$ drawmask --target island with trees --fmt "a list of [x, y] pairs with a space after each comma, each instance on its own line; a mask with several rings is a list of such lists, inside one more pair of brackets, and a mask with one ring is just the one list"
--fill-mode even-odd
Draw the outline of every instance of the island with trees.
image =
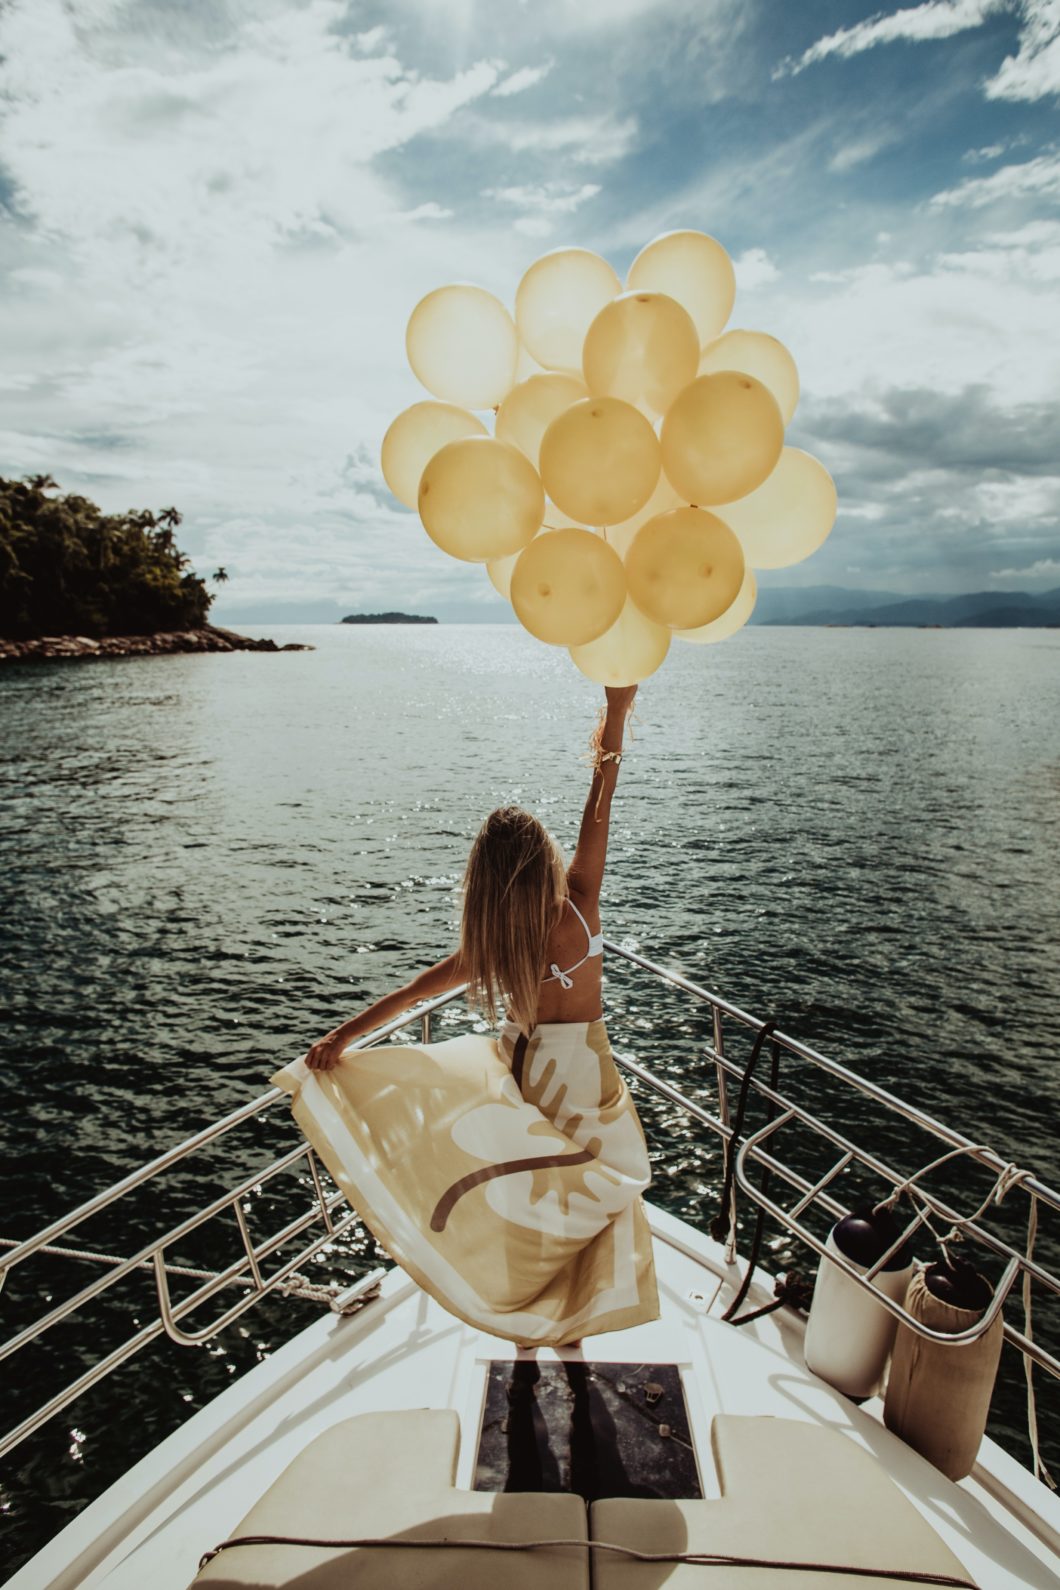
[[[105, 514], [92, 500], [76, 494], [58, 495], [59, 487], [49, 475], [34, 475], [19, 481], [0, 478], [0, 660], [42, 660], [72, 657], [151, 655], [193, 651], [304, 650], [302, 646], [279, 647], [273, 640], [253, 640], [206, 622], [213, 594], [175, 542], [181, 514], [174, 508]], [[219, 567], [212, 579], [218, 586], [228, 579], [227, 570]]]
[[437, 617], [405, 614], [400, 612], [386, 612], [377, 614], [350, 614], [339, 620], [343, 624], [438, 624]]

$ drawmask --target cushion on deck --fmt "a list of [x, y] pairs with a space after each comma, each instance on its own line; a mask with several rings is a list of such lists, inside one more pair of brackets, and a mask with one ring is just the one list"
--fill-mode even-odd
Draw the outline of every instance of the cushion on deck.
[[[250, 1534], [293, 1535], [312, 1538], [469, 1538], [521, 1542], [543, 1538], [587, 1539], [586, 1512], [581, 1497], [564, 1494], [492, 1494], [454, 1489], [459, 1440], [459, 1419], [451, 1410], [413, 1410], [359, 1415], [325, 1430], [298, 1455], [229, 1534], [230, 1538]], [[266, 1590], [295, 1585], [301, 1590], [390, 1590], [424, 1590], [453, 1585], [470, 1590], [588, 1590], [588, 1553], [579, 1548], [497, 1553], [472, 1549], [330, 1548], [264, 1545], [231, 1547], [209, 1562], [193, 1582], [220, 1590]]]
[[[799, 1421], [720, 1415], [713, 1421], [712, 1438], [723, 1494], [722, 1500], [604, 1500], [593, 1503], [589, 1519], [592, 1538], [651, 1552], [707, 1552], [888, 1570], [913, 1570], [969, 1578], [963, 1566], [870, 1454], [836, 1431]], [[593, 1567], [593, 1590], [644, 1590], [665, 1583], [668, 1590], [702, 1585], [709, 1570], [719, 1590], [730, 1583], [742, 1590], [816, 1590], [826, 1582], [830, 1590], [896, 1590], [892, 1579], [761, 1568], [710, 1569], [689, 1565], [643, 1564], [605, 1552], [595, 1552]]]

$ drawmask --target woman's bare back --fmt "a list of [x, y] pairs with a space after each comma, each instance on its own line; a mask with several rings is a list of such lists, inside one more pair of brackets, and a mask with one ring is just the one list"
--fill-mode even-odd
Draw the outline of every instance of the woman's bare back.
[[[548, 966], [555, 965], [562, 969], [574, 968], [568, 973], [572, 986], [565, 989], [558, 978], [541, 984], [537, 1016], [538, 1023], [592, 1021], [602, 1016], [602, 956], [596, 955], [584, 959], [587, 947], [586, 931], [575, 912], [566, 905], [549, 939], [547, 959]], [[572, 889], [571, 896], [574, 903], [585, 918], [593, 935], [600, 931], [599, 904], [578, 897]]]

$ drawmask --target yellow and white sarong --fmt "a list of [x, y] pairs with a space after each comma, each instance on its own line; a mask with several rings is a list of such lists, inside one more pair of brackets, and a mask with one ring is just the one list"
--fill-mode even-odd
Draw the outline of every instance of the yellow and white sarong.
[[650, 1235], [640, 1196], [651, 1180], [644, 1135], [626, 1084], [615, 1067], [604, 1022], [540, 1023], [527, 1038], [514, 1024], [504, 1023], [498, 1039], [473, 1033], [436, 1043], [346, 1051], [335, 1069], [312, 1072], [301, 1059], [277, 1072], [270, 1080], [292, 1095], [293, 1116], [343, 1193], [390, 1256], [447, 1310], [479, 1329], [526, 1346], [553, 1345], [655, 1319], [659, 1313]]

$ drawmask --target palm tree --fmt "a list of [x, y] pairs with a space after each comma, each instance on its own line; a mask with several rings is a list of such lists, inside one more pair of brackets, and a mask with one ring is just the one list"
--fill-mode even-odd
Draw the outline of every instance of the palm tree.
[[219, 585], [228, 582], [229, 576], [224, 566], [220, 566], [215, 571], [212, 577], [213, 581]]

